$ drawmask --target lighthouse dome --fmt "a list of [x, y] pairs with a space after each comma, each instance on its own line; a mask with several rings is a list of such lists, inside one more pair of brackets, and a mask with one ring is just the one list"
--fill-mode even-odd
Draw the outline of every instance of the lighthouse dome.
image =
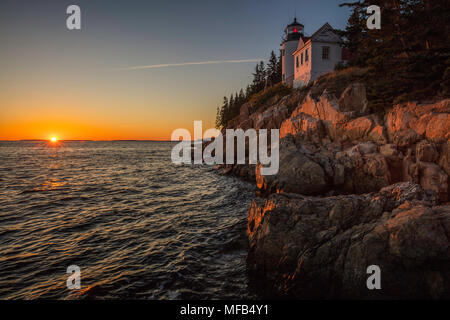
[[294, 21], [286, 27], [285, 32], [285, 41], [298, 40], [299, 40], [302, 35], [303, 37], [304, 31], [304, 25], [298, 22], [296, 18], [294, 18]]

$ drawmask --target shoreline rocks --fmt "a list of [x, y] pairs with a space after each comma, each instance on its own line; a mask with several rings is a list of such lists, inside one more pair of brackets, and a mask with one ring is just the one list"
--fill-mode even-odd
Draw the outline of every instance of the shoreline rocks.
[[[435, 191], [438, 195], [440, 202], [444, 203], [450, 200], [449, 176], [450, 98], [434, 104], [421, 106], [416, 104], [397, 105], [385, 114], [385, 122], [377, 115], [367, 115], [359, 116], [365, 109], [366, 102], [364, 93], [359, 94], [359, 101], [352, 105], [348, 100], [349, 92], [356, 87], [351, 84], [340, 99], [340, 104], [333, 95], [326, 92], [315, 101], [309, 93], [304, 101], [299, 103], [290, 116], [281, 123], [280, 130], [281, 145], [280, 150], [280, 172], [274, 177], [261, 177], [259, 173], [260, 166], [256, 166], [256, 178], [258, 187], [269, 192], [293, 192], [310, 195], [321, 194], [331, 191], [338, 193], [362, 193], [376, 191], [383, 187], [396, 182], [409, 181], [421, 184], [425, 188]], [[371, 145], [371, 152], [361, 152], [360, 148], [365, 145]], [[352, 110], [345, 112], [339, 109], [342, 104], [346, 104], [345, 110]], [[292, 140], [297, 147], [297, 151], [290, 147]], [[359, 83], [356, 91], [364, 91]], [[304, 149], [314, 150], [305, 154]], [[319, 164], [321, 168], [311, 163], [311, 161]], [[436, 128], [429, 121], [435, 122]], [[330, 151], [330, 144], [334, 150]], [[311, 172], [304, 172], [310, 168]]]
[[[249, 210], [248, 229], [250, 247], [247, 259], [248, 269], [260, 280], [270, 284], [272, 290], [284, 296], [303, 298], [426, 298], [450, 297], [450, 206], [437, 206], [435, 195], [412, 183], [400, 183], [382, 189], [377, 193], [361, 195], [346, 195], [334, 197], [312, 197], [295, 194], [273, 194], [266, 200], [254, 199]], [[368, 290], [366, 286], [367, 275], [366, 270], [369, 265], [378, 265], [382, 272], [382, 290]]]
[[[370, 114], [364, 84], [355, 83], [349, 85], [339, 97], [325, 90], [313, 99], [314, 86], [308, 92], [293, 91], [290, 95], [277, 99], [262, 112], [255, 111], [250, 105], [242, 105], [240, 116], [232, 128], [280, 129], [280, 165], [278, 173], [272, 176], [261, 176], [261, 165], [223, 165], [223, 172], [239, 176], [246, 180], [256, 182], [260, 197], [254, 199], [249, 209], [248, 234], [250, 245], [247, 261], [249, 272], [255, 282], [276, 295], [301, 298], [450, 298], [450, 190], [449, 186], [450, 166], [450, 99], [423, 105], [415, 103], [399, 104], [385, 111]], [[367, 290], [367, 267], [372, 264], [380, 266], [382, 273], [382, 290]]]

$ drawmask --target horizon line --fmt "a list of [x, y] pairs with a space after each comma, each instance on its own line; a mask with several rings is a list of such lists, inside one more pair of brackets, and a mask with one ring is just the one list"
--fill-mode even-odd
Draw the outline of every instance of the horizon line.
[[[159, 140], [155, 139], [59, 139], [56, 141], [92, 141], [96, 142], [96, 141], [100, 142], [117, 141], [149, 141], [164, 142], [168, 142], [175, 141], [177, 140], [169, 140], [163, 139]], [[50, 139], [5, 139], [0, 139], [0, 142], [11, 142], [30, 141], [50, 141]]]
[[[196, 139], [198, 140], [193, 139], [189, 140], [168, 140], [164, 139], [160, 140], [152, 139], [98, 139], [100, 140], [94, 139], [58, 139], [57, 142], [117, 142], [154, 142], [176, 142], [189, 141], [191, 142], [208, 140], [210, 139], [201, 138], [203, 139]], [[49, 139], [12, 139], [8, 140], [0, 139], [0, 142], [47, 142], [52, 141]]]

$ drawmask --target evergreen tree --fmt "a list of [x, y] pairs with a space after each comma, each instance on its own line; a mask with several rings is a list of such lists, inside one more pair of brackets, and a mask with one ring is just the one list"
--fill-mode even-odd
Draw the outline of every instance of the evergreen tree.
[[241, 102], [240, 99], [239, 94], [237, 91], [235, 94], [235, 99], [233, 108], [232, 117], [233, 118], [235, 118], [239, 113], [240, 106]]
[[265, 89], [267, 86], [267, 72], [263, 61], [261, 61], [259, 65], [260, 65], [260, 87], [258, 91]]
[[253, 75], [253, 79], [251, 87], [250, 94], [251, 95], [259, 91], [258, 88], [260, 85], [261, 73], [259, 64], [258, 63], [255, 67], [255, 72], [251, 75]]
[[352, 63], [359, 65], [363, 65], [365, 60], [364, 57], [367, 58], [366, 47], [363, 46], [363, 41], [361, 40], [365, 38], [366, 29], [364, 17], [360, 7], [354, 7], [350, 16], [348, 20], [347, 26], [343, 35], [345, 38], [344, 46], [348, 48], [352, 52], [359, 58], [356, 60]]
[[233, 94], [231, 94], [228, 105], [227, 112], [226, 122], [225, 125], [229, 124], [228, 123], [232, 118], [232, 114], [234, 106], [234, 98]]
[[255, 66], [255, 71], [253, 74], [253, 80], [251, 88], [251, 94], [253, 94], [263, 90], [266, 84], [266, 72], [264, 64], [264, 62], [262, 61]]
[[277, 64], [276, 75], [276, 83], [278, 83], [282, 81], [282, 52], [280, 48], [279, 52]]
[[278, 58], [272, 50], [267, 68], [262, 60], [255, 67], [255, 71], [252, 73], [253, 77], [252, 83], [246, 86], [246, 89], [240, 89], [240, 91], [231, 95], [229, 99], [225, 97], [222, 105], [218, 110], [216, 117], [216, 127], [221, 128], [226, 127], [229, 123], [229, 122], [239, 115], [241, 106], [245, 103], [249, 101], [252, 96], [269, 86], [271, 86], [281, 82], [281, 50]]
[[219, 127], [223, 127], [225, 126], [227, 121], [226, 116], [228, 108], [228, 101], [227, 97], [224, 97], [223, 99], [223, 103], [220, 109], [220, 118], [218, 122], [219, 123]]
[[239, 96], [239, 106], [240, 104], [239, 109], [241, 105], [245, 103], [245, 94], [243, 89], [240, 89]]
[[221, 108], [219, 107], [217, 107], [215, 123], [215, 127], [216, 129], [220, 129], [221, 125]]
[[[450, 54], [449, 42], [447, 38], [449, 33], [450, 9], [447, 0], [362, 0], [357, 2], [342, 4], [352, 8], [353, 12], [348, 22], [346, 33], [346, 46], [357, 53], [353, 63], [361, 66], [368, 67], [372, 84], [368, 91], [371, 100], [380, 106], [388, 106], [395, 102], [429, 98], [437, 94], [445, 94], [445, 88], [448, 84], [445, 71], [448, 65]], [[366, 8], [371, 5], [378, 5], [381, 9], [381, 30], [368, 30], [366, 25], [367, 17]]]
[[245, 92], [245, 97], [247, 101], [250, 97], [252, 93], [252, 90], [250, 85], [247, 85]]
[[278, 64], [277, 58], [273, 50], [271, 52], [269, 60], [267, 67], [267, 81], [270, 86], [275, 84], [278, 82], [277, 79], [277, 67], [278, 69], [277, 62]]

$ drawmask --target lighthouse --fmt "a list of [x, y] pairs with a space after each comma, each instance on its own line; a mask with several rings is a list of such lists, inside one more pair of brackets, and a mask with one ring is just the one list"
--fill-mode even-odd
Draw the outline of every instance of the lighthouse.
[[285, 34], [283, 40], [281, 44], [282, 50], [282, 79], [283, 83], [289, 86], [293, 86], [294, 74], [294, 60], [293, 53], [297, 50], [299, 39], [303, 36], [304, 32], [304, 27], [301, 23], [297, 22], [296, 16], [293, 22], [285, 28]]

